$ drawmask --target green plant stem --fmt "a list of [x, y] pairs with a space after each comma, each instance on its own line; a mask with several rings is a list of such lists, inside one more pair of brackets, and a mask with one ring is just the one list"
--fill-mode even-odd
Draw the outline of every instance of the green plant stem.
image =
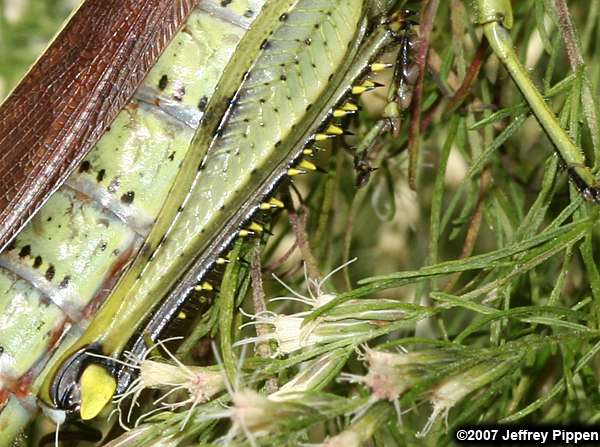
[[[537, 119], [550, 139], [553, 143], [568, 167], [572, 169], [583, 181], [589, 187], [595, 186], [596, 182], [590, 170], [585, 164], [585, 159], [582, 153], [573, 142], [565, 131], [560, 125], [555, 115], [550, 109], [528, 75], [526, 70], [520, 62], [514, 50], [514, 44], [507, 29], [499, 21], [495, 20], [482, 24], [484, 33], [494, 52], [508, 71], [519, 88]], [[489, 3], [481, 1], [480, 3]]]
[[[232, 348], [232, 337], [236, 295], [240, 270], [240, 263], [233, 262], [228, 265], [224, 275], [219, 296], [219, 307], [220, 305], [219, 320], [220, 346], [224, 368], [230, 383], [236, 383], [236, 358]], [[238, 241], [235, 245], [230, 255], [232, 259], [238, 259], [241, 249], [242, 243]]]

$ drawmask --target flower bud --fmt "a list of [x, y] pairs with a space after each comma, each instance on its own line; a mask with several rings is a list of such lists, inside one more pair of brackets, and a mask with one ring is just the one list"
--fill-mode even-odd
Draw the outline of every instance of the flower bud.
[[339, 434], [327, 439], [323, 445], [325, 447], [361, 447], [370, 439], [378, 428], [389, 419], [392, 412], [391, 407], [386, 403], [377, 403], [367, 410], [368, 411]]
[[505, 360], [492, 359], [483, 361], [477, 365], [444, 380], [435, 386], [430, 395], [429, 400], [433, 408], [432, 413], [423, 429], [416, 436], [423, 437], [427, 435], [437, 420], [441, 417], [446, 419], [451, 408], [452, 408], [469, 394], [482, 387], [501, 377], [507, 373], [514, 367], [515, 359]]

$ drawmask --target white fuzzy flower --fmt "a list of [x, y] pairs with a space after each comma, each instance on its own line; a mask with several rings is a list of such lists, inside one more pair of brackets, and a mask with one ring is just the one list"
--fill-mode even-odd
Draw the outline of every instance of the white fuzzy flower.
[[[167, 409], [172, 410], [186, 406], [190, 406], [188, 416], [192, 414], [193, 409], [199, 404], [206, 402], [216, 394], [226, 389], [222, 372], [217, 368], [211, 368], [185, 365], [174, 356], [163, 344], [169, 340], [164, 340], [147, 350], [141, 358], [137, 358], [129, 353], [125, 353], [126, 362], [122, 362], [126, 366], [138, 371], [139, 375], [124, 393], [115, 396], [114, 401], [118, 404], [120, 413], [120, 405], [130, 397], [132, 401], [125, 421], [130, 422], [133, 409], [141, 392], [147, 389], [157, 389], [165, 392], [154, 401], [154, 405], [159, 405], [156, 409], [139, 417], [136, 422], [136, 426], [144, 419], [158, 411]], [[170, 362], [163, 360], [153, 360], [148, 358], [151, 352], [160, 345], [170, 357]], [[179, 394], [184, 396], [173, 402], [166, 401], [172, 396], [178, 396]], [[182, 430], [188, 422], [187, 417], [182, 424]], [[120, 422], [123, 427], [127, 428], [120, 417]]]

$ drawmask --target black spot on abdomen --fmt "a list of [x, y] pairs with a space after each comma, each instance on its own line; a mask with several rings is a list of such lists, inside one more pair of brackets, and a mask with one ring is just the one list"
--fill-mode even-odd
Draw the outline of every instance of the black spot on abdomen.
[[55, 267], [52, 265], [50, 265], [46, 271], [44, 276], [48, 281], [52, 281], [55, 275]]
[[22, 258], [23, 258], [30, 255], [31, 253], [31, 246], [29, 245], [23, 246], [19, 253], [19, 257]]
[[80, 164], [79, 171], [80, 173], [87, 172], [89, 171], [91, 167], [91, 163], [89, 161], [85, 160]]
[[67, 277], [66, 275], [60, 283], [58, 287], [62, 289], [67, 287], [69, 285], [71, 278], [68, 274]]
[[202, 112], [204, 112], [208, 103], [208, 98], [205, 96], [203, 96], [200, 100], [198, 105], [198, 109]]
[[159, 90], [163, 91], [168, 85], [168, 77], [167, 75], [163, 75], [160, 79], [158, 85]]
[[129, 191], [127, 192], [121, 196], [121, 201], [126, 204], [131, 204], [134, 200], [135, 196], [135, 192], [133, 191]]

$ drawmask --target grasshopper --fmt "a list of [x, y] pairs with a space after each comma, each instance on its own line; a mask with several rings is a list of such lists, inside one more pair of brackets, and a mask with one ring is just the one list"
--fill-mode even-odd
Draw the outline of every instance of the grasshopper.
[[[51, 143], [61, 148], [59, 158], [44, 166], [45, 175], [28, 185], [20, 178], [5, 175], [15, 186], [6, 186], [7, 193], [19, 187], [31, 192], [30, 201], [21, 203], [19, 194], [5, 194], [7, 218], [1, 240], [7, 245], [0, 259], [3, 310], [14, 316], [4, 324], [1, 339], [0, 374], [4, 409], [0, 415], [5, 439], [10, 439], [25, 425], [37, 399], [59, 420], [66, 417], [93, 419], [117, 392], [125, 390], [132, 376], [117, 360], [126, 348], [138, 355], [163, 336], [170, 322], [179, 316], [188, 297], [200, 288], [209, 291], [214, 287], [203, 278], [223, 260], [233, 239], [261, 233], [264, 227], [252, 219], [255, 213], [283, 206], [272, 194], [282, 179], [317, 169], [305, 156], [320, 143], [345, 133], [335, 121], [358, 111], [353, 97], [377, 87], [366, 75], [389, 67], [375, 59], [404, 36], [405, 27], [387, 18], [396, 2], [352, 0], [206, 1], [176, 4], [173, 17], [149, 5], [142, 7], [154, 10], [153, 20], [170, 31], [132, 39], [131, 45], [151, 49], [152, 58], [125, 58], [132, 68], [107, 63], [99, 84], [120, 93], [82, 89], [70, 99], [84, 117], [89, 111], [103, 112], [98, 125], [76, 126], [59, 137], [21, 146], [23, 160], [35, 159], [37, 151]], [[2, 133], [8, 136], [28, 83], [46, 81], [44, 72], [37, 73], [45, 57], [55, 60], [74, 38], [69, 35], [90, 20], [96, 7], [109, 15], [110, 5], [88, 0], [74, 16], [45, 55], [2, 106]], [[112, 78], [130, 70], [136, 73], [115, 86]], [[153, 62], [167, 40], [171, 40], [153, 66]]]
[[[305, 156], [315, 151], [322, 142], [345, 134], [337, 121], [358, 111], [354, 97], [376, 87], [368, 74], [390, 67], [377, 61], [378, 56], [395, 45], [402, 63], [409, 63], [406, 14], [391, 14], [403, 2], [366, 0], [255, 0], [182, 2], [163, 10], [155, 2], [141, 7], [140, 21], [150, 30], [144, 35], [135, 25], [114, 39], [131, 40], [129, 49], [114, 48], [110, 56], [141, 53], [144, 57], [126, 57], [98, 66], [97, 91], [67, 82], [75, 94], [64, 101], [66, 110], [78, 110], [78, 119], [51, 121], [47, 128], [55, 134], [12, 136], [29, 84], [46, 80], [47, 73], [36, 66], [2, 106], [0, 118], [0, 145], [22, 140], [23, 160], [42, 160], [38, 152], [56, 147], [53, 161], [32, 163], [44, 173], [39, 179], [28, 173], [10, 174], [11, 158], [3, 159], [6, 181], [0, 243], [7, 245], [0, 258], [1, 305], [6, 315], [22, 312], [5, 323], [0, 338], [0, 382], [4, 408], [0, 416], [8, 440], [26, 424], [37, 397], [55, 418], [77, 417], [86, 420], [95, 418], [116, 394], [126, 390], [133, 374], [118, 361], [126, 349], [140, 358], [151, 343], [158, 342], [197, 290], [212, 292], [215, 287], [205, 278], [216, 266], [227, 261], [227, 252], [234, 239], [264, 232], [263, 226], [254, 219], [255, 213], [283, 207], [272, 194], [283, 179], [317, 169]], [[528, 89], [527, 79], [506, 49], [510, 44], [502, 28], [510, 25], [510, 3], [481, 0], [477, 18], [493, 48], [514, 77], [542, 125], [554, 119]], [[586, 198], [599, 201], [595, 182], [581, 155], [566, 136], [559, 133], [552, 137], [575, 182]], [[72, 50], [70, 34], [92, 17], [98, 2], [87, 0], [46, 54], [50, 61]], [[413, 74], [397, 68], [393, 99], [402, 107], [408, 107]], [[25, 333], [28, 345], [19, 342]]]

